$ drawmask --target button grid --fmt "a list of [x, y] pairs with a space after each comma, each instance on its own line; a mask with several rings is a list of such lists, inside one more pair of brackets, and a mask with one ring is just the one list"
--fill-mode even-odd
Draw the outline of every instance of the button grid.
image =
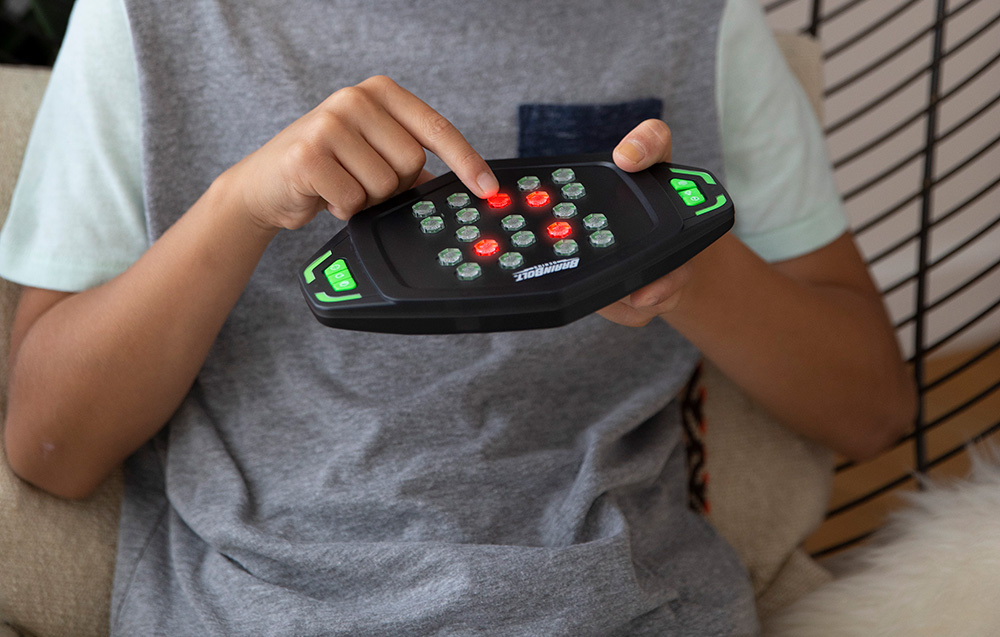
[[[546, 237], [552, 258], [566, 258], [580, 253], [581, 245], [573, 235], [578, 231], [569, 220], [582, 214], [582, 233], [587, 238], [583, 245], [599, 251], [616, 244], [606, 214], [586, 210], [586, 187], [570, 168], [560, 168], [551, 172], [551, 179], [548, 185], [536, 175], [525, 175], [517, 179], [515, 194], [502, 192], [486, 200], [476, 200], [464, 192], [450, 193], [445, 200], [445, 206], [455, 212], [452, 223], [460, 224], [453, 236], [459, 245], [441, 250], [436, 254], [440, 267], [454, 268], [456, 278], [461, 281], [471, 281], [481, 278], [493, 260], [500, 270], [513, 273], [527, 263], [523, 250], [533, 251], [543, 247], [539, 242], [539, 235]], [[434, 201], [425, 200], [412, 205], [413, 216], [419, 220], [423, 234], [436, 234], [445, 228], [445, 219], [437, 211], [439, 207]], [[484, 236], [477, 224], [485, 214], [494, 217], [505, 212], [509, 213], [500, 218], [499, 225], [506, 237]], [[552, 191], [560, 198], [552, 200]], [[529, 229], [529, 220], [536, 226]]]

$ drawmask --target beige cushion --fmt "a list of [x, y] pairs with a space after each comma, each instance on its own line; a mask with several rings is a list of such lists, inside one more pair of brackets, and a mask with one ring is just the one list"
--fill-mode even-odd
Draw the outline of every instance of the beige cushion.
[[[0, 604], [0, 619], [22, 630], [46, 637], [106, 635], [121, 489], [120, 472], [105, 483], [93, 497], [84, 502], [68, 502], [53, 497], [25, 484], [11, 473], [4, 456], [0, 464]], [[10, 196], [21, 161], [29, 130], [49, 75], [47, 69], [0, 67], [0, 169], [0, 221], [6, 218]], [[0, 386], [6, 387], [6, 379], [10, 324], [17, 297], [17, 287], [0, 279]], [[5, 408], [6, 392], [0, 392], [0, 412]]]
[[833, 456], [831, 452], [777, 424], [714, 366], [706, 362], [702, 369], [703, 419], [701, 438], [705, 449], [704, 472], [709, 521], [736, 550], [750, 574], [760, 614], [766, 616], [829, 580], [831, 576], [801, 549], [802, 542], [823, 522], [832, 484]]
[[[711, 366], [706, 366], [703, 381], [706, 392], [704, 444], [709, 451], [707, 470], [711, 476], [707, 494], [713, 506], [710, 519], [737, 551], [749, 569], [763, 615], [792, 601], [829, 577], [799, 549], [802, 541], [822, 519], [829, 490], [830, 456], [781, 428], [751, 404], [734, 385]], [[0, 610], [0, 619], [42, 637], [106, 635], [122, 482], [119, 471], [86, 502], [67, 502], [47, 495], [23, 483], [12, 474], [3, 455], [0, 459]], [[4, 219], [30, 126], [48, 76], [46, 70], [0, 67], [0, 220]], [[819, 47], [802, 37], [778, 38], [794, 70], [798, 69], [807, 88], [812, 84], [814, 104], [819, 104]], [[0, 362], [6, 362], [11, 313], [16, 301], [16, 287], [0, 280]], [[0, 383], [6, 387], [6, 364], [0, 364]]]

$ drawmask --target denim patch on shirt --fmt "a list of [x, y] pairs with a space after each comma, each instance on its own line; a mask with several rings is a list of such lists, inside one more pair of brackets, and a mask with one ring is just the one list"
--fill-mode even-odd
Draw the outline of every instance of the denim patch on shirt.
[[662, 117], [663, 101], [655, 98], [649, 98], [613, 104], [523, 104], [519, 106], [519, 140], [518, 153], [520, 157], [543, 156], [577, 153], [610, 152], [628, 132], [645, 119]]

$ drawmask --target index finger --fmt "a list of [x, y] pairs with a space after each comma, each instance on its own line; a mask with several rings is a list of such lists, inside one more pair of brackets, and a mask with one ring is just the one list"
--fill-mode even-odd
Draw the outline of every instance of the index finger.
[[380, 92], [379, 96], [382, 107], [423, 146], [438, 155], [456, 174], [463, 183], [473, 191], [476, 196], [484, 199], [498, 192], [499, 184], [494, 174], [480, 154], [476, 152], [454, 125], [430, 106], [387, 77], [377, 77], [365, 80]]

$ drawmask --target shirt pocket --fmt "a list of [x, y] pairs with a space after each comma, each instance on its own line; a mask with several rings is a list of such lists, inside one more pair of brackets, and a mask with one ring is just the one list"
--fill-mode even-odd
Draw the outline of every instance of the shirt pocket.
[[610, 104], [523, 104], [519, 106], [518, 120], [519, 124], [518, 153], [520, 157], [545, 156], [582, 153], [610, 152], [627, 133], [644, 120], [662, 117], [663, 101], [655, 97]]

